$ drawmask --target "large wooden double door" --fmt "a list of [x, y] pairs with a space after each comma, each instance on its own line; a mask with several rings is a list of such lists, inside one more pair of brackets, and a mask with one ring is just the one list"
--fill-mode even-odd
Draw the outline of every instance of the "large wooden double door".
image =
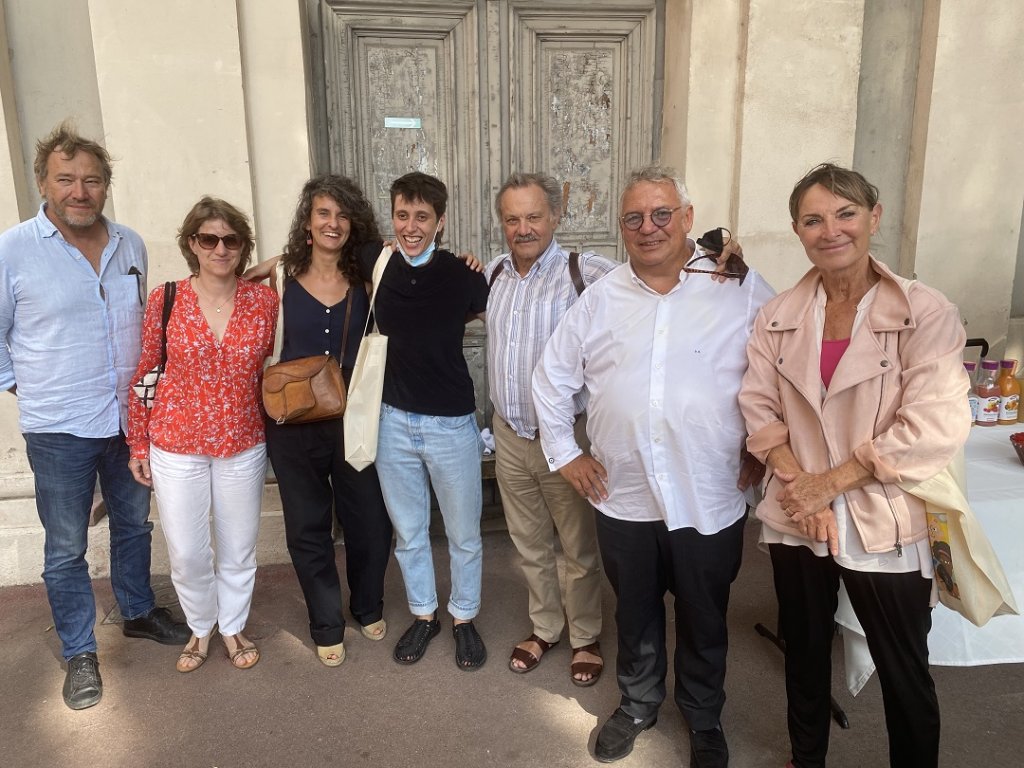
[[313, 94], [314, 161], [319, 170], [333, 170], [357, 179], [373, 203], [383, 230], [390, 231], [389, 183], [412, 169], [434, 174], [447, 183], [451, 197], [445, 246], [458, 251], [471, 250], [486, 260], [506, 248], [493, 208], [494, 194], [510, 171], [543, 171], [563, 184], [564, 214], [557, 238], [566, 246], [591, 248], [613, 258], [621, 258], [617, 224], [617, 198], [624, 174], [656, 157], [660, 122], [660, 0], [459, 0], [398, 2], [307, 0]]

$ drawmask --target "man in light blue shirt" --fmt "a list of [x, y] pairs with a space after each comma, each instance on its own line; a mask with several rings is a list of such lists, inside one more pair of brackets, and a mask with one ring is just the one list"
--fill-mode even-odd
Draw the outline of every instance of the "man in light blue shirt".
[[151, 529], [148, 488], [135, 482], [128, 468], [129, 454], [125, 438], [130, 379], [137, 364], [146, 290], [147, 252], [138, 234], [105, 218], [102, 213], [112, 175], [109, 154], [97, 143], [81, 138], [65, 123], [39, 142], [33, 169], [43, 202], [37, 216], [0, 234], [0, 363], [0, 387], [16, 395], [30, 465], [34, 473], [37, 510], [46, 534], [43, 578], [67, 667], [63, 696], [70, 709], [82, 709], [98, 703], [102, 694], [94, 631], [95, 602], [86, 558], [89, 519], [97, 476], [109, 518], [112, 587], [121, 611], [125, 636], [149, 638], [165, 644], [183, 644], [190, 638], [189, 628], [173, 622], [167, 609], [157, 608], [150, 584]]

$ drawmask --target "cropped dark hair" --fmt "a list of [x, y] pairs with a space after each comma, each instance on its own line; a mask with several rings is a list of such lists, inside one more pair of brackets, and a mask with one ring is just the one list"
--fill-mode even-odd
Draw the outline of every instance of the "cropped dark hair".
[[400, 177], [393, 182], [390, 188], [391, 209], [393, 214], [396, 197], [400, 195], [408, 201], [412, 202], [421, 201], [431, 206], [438, 218], [445, 214], [448, 196], [447, 187], [438, 178], [421, 172], [411, 172]]
[[194, 276], [199, 274], [199, 260], [190, 247], [190, 239], [198, 233], [200, 227], [209, 220], [221, 220], [239, 235], [243, 241], [240, 260], [235, 270], [236, 276], [241, 276], [248, 265], [255, 244], [252, 230], [248, 218], [241, 210], [221, 199], [204, 195], [193, 207], [186, 216], [178, 232], [177, 240], [180, 250]]
[[819, 184], [835, 195], [872, 210], [878, 202], [878, 189], [859, 172], [830, 163], [822, 163], [809, 171], [794, 187], [789, 199], [789, 209], [792, 221], [796, 223], [799, 212], [799, 206], [803, 197], [810, 188]]
[[46, 179], [48, 159], [52, 153], [59, 150], [68, 158], [74, 157], [80, 150], [93, 155], [99, 162], [105, 185], [109, 186], [112, 179], [112, 167], [110, 155], [104, 147], [92, 140], [86, 139], [79, 135], [70, 121], [64, 121], [55, 127], [50, 134], [36, 143], [36, 154], [33, 167], [36, 180], [39, 185]]
[[312, 258], [312, 245], [307, 242], [309, 238], [309, 226], [315, 198], [322, 196], [331, 198], [349, 218], [350, 234], [339, 255], [337, 269], [351, 281], [362, 281], [356, 252], [361, 245], [371, 242], [379, 242], [381, 238], [372, 207], [359, 186], [350, 178], [335, 174], [322, 174], [307, 181], [301, 190], [281, 261], [286, 276], [296, 277], [305, 273], [309, 268]]

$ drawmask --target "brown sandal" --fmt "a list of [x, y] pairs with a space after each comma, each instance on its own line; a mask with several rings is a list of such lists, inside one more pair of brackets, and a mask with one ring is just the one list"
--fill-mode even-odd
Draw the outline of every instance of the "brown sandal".
[[[540, 647], [541, 651], [540, 657], [518, 646], [513, 649], [510, 659], [509, 664], [510, 670], [518, 674], [523, 674], [533, 670], [540, 662], [543, 656], [552, 648], [558, 644], [558, 640], [550, 644], [533, 633], [527, 639], [521, 642], [534, 642]], [[519, 661], [524, 665], [522, 668], [518, 667], [512, 662]]]
[[[571, 679], [573, 684], [579, 687], [588, 687], [596, 684], [602, 673], [604, 666], [603, 661], [599, 663], [593, 662], [575, 661], [577, 654], [588, 653], [601, 657], [599, 641], [594, 643], [574, 649], [571, 664]], [[590, 678], [585, 680], [576, 678], [576, 674], [591, 674]]]
[[[243, 670], [253, 667], [260, 659], [260, 653], [257, 647], [240, 633], [235, 635], [224, 637], [225, 647], [231, 664], [237, 669]], [[251, 658], [247, 660], [244, 657], [251, 654]], [[234, 649], [232, 650], [229, 643], [234, 645]]]
[[181, 673], [186, 673], [194, 671], [200, 667], [206, 660], [208, 656], [208, 652], [203, 650], [203, 640], [206, 640], [207, 647], [209, 643], [209, 635], [205, 638], [201, 639], [193, 634], [189, 642], [181, 652], [176, 663], [176, 670]]

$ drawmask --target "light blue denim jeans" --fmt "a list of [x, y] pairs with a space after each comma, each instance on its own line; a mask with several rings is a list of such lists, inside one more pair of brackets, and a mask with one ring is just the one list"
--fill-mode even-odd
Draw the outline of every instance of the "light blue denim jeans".
[[482, 445], [474, 414], [454, 417], [442, 417], [407, 412], [382, 404], [376, 466], [384, 499], [396, 534], [395, 554], [402, 572], [410, 611], [415, 615], [428, 615], [437, 610], [438, 602], [429, 533], [430, 515], [430, 485], [434, 488], [444, 523], [450, 556], [451, 592], [447, 610], [458, 620], [471, 620], [479, 613], [482, 571], [482, 547], [480, 521], [482, 501], [481, 464]]

